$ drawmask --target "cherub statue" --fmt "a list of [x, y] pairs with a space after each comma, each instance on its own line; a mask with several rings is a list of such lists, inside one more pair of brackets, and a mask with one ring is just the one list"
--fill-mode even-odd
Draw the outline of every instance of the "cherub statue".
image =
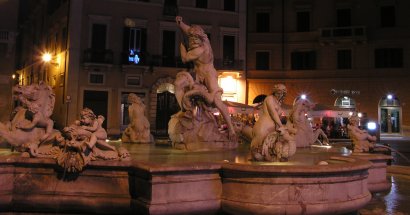
[[356, 116], [351, 116], [349, 119], [349, 123], [347, 126], [350, 138], [352, 139], [353, 143], [353, 151], [356, 152], [368, 152], [375, 147], [375, 143], [377, 139], [376, 137], [371, 135], [366, 131], [359, 128], [359, 122], [360, 118]]
[[122, 138], [122, 142], [146, 143], [153, 142], [153, 138], [150, 132], [150, 124], [146, 116], [145, 112], [146, 108], [140, 97], [133, 93], [130, 93], [128, 97], [128, 101], [131, 105], [128, 108], [130, 123], [123, 133]]
[[115, 147], [110, 145], [106, 142], [107, 136], [107, 132], [102, 126], [105, 119], [102, 115], [96, 116], [90, 108], [84, 108], [80, 113], [80, 120], [75, 120], [75, 126], [71, 126], [76, 129], [78, 134], [89, 136], [89, 140], [87, 144], [89, 148], [93, 149], [96, 144], [101, 148], [105, 150], [115, 151]]

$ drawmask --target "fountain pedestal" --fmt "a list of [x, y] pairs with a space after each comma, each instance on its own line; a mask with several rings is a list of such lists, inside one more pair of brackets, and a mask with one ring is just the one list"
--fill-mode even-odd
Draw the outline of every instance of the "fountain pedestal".
[[392, 159], [392, 157], [387, 155], [380, 154], [360, 153], [352, 153], [354, 154], [350, 155], [352, 157], [369, 161], [372, 165], [369, 170], [368, 184], [368, 188], [370, 192], [380, 192], [390, 190], [391, 184], [387, 179], [387, 162]]

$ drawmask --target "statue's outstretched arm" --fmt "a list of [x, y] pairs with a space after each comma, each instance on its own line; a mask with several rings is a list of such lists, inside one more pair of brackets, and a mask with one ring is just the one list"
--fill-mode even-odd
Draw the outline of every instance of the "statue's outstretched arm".
[[186, 25], [182, 20], [182, 17], [180, 16], [176, 16], [176, 21], [177, 25], [182, 31], [185, 35], [188, 35], [188, 33], [190, 26]]

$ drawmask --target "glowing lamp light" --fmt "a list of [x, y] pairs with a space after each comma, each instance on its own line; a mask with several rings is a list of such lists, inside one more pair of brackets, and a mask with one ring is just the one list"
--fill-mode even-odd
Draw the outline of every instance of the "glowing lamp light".
[[393, 96], [390, 94], [388, 94], [387, 97], [387, 99], [391, 100], [392, 98], [393, 100]]
[[361, 118], [362, 117], [362, 113], [358, 113], [358, 117]]
[[304, 94], [303, 94], [299, 97], [304, 100], [308, 97]]
[[224, 91], [225, 92], [236, 92], [237, 88], [237, 81], [231, 76], [227, 76], [223, 78], [221, 78], [221, 80], [220, 84]]
[[375, 122], [368, 122], [367, 124], [367, 128], [370, 130], [375, 130], [376, 128], [377, 127]]
[[14, 73], [12, 76], [12, 79], [15, 79], [16, 77], [16, 75]]
[[349, 116], [352, 116], [353, 114], [353, 112], [349, 112]]
[[46, 52], [48, 53], [43, 54], [42, 59], [43, 61], [47, 63], [51, 61], [52, 57], [50, 53]]

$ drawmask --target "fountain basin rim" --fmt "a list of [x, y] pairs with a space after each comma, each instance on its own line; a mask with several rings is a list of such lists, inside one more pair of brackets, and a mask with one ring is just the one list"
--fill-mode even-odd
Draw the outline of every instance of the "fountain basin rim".
[[368, 169], [372, 166], [371, 162], [357, 158], [352, 158], [337, 156], [332, 156], [327, 160], [332, 160], [345, 161], [345, 163], [341, 163], [325, 165], [262, 165], [257, 165], [238, 163], [227, 163], [222, 165], [222, 170], [228, 170], [245, 172], [254, 173], [272, 173], [293, 174], [297, 174], [301, 175], [306, 174], [306, 175], [317, 174], [321, 174], [338, 173], [345, 172], [360, 171], [364, 169]]
[[361, 158], [371, 160], [393, 160], [393, 157], [390, 155], [379, 154], [371, 153], [353, 153], [349, 156], [352, 156], [356, 158]]
[[[159, 164], [151, 162], [138, 161], [130, 160], [124, 160], [120, 161], [116, 160], [99, 160], [95, 161], [91, 161], [89, 165], [84, 168], [91, 168], [106, 169], [113, 168], [127, 170], [138, 170], [151, 173], [155, 173], [159, 174], [173, 172], [200, 171], [219, 171], [221, 167], [221, 164], [217, 162], [204, 162], [182, 163], [175, 163]], [[34, 158], [22, 157], [18, 155], [8, 155], [6, 156], [0, 156], [0, 165], [4, 165], [27, 166], [29, 165], [34, 166], [56, 166], [55, 160], [51, 158]]]

